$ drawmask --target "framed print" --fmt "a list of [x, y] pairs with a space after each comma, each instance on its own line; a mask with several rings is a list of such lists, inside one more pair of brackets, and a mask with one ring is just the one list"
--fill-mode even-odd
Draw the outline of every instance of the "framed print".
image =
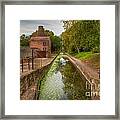
[[70, 1], [9, 1], [4, 1], [0, 4], [2, 9], [1, 16], [1, 88], [1, 118], [6, 119], [79, 119], [119, 119], [119, 42], [119, 22], [120, 6], [118, 0], [110, 1], [74, 1], [70, 0]]

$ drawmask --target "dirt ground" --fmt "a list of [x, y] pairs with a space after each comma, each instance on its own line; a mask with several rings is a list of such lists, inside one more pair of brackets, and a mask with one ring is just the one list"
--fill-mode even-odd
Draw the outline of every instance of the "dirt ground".
[[90, 67], [90, 63], [84, 62], [76, 58], [71, 56], [71, 57], [78, 66], [78, 68], [79, 66], [81, 70], [84, 71], [85, 74], [89, 76], [87, 77], [93, 78], [99, 80], [99, 76], [100, 76], [98, 71], [96, 70], [98, 69], [96, 69], [91, 66]]

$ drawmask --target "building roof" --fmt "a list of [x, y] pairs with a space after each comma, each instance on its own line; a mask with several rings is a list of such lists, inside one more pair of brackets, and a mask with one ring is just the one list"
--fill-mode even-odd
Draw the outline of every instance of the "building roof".
[[45, 40], [50, 40], [50, 37], [48, 36], [39, 36], [35, 37], [31, 37], [30, 41], [31, 40], [33, 41], [36, 40], [34, 41], [38, 40], [42, 40], [40, 41]]

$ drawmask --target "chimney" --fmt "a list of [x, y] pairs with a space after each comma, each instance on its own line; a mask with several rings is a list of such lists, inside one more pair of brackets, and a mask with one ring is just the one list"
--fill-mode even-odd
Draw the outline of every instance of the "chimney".
[[43, 26], [38, 26], [38, 36], [45, 36], [44, 31], [44, 30]]

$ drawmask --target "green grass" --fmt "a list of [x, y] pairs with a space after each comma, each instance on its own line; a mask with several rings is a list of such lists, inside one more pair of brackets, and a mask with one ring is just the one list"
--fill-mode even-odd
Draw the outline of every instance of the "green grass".
[[74, 57], [75, 57], [85, 62], [92, 67], [96, 69], [99, 69], [100, 67], [100, 53], [84, 52], [80, 52], [80, 53], [74, 55]]
[[89, 52], [81, 52], [77, 54], [76, 53], [75, 57], [82, 60], [87, 60], [91, 58], [92, 58], [95, 53]]

